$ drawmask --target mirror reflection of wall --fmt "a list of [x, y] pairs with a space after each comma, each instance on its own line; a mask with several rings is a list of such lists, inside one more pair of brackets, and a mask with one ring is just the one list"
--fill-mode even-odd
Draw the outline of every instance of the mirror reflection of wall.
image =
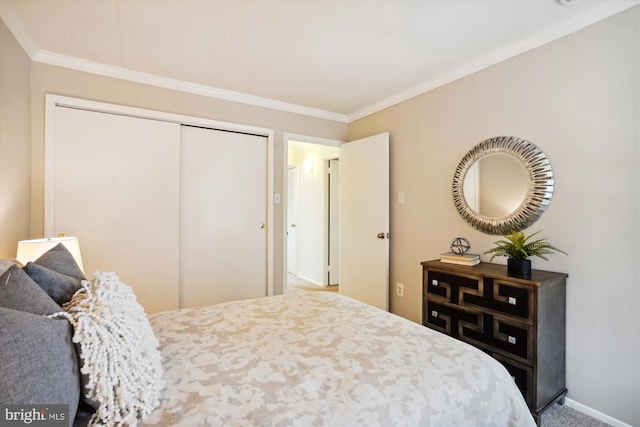
[[[486, 217], [493, 218], [501, 218], [511, 215], [524, 201], [527, 194], [530, 178], [525, 166], [518, 160], [507, 154], [497, 153], [486, 156], [474, 163], [473, 167], [476, 171], [471, 172], [476, 186], [475, 202], [475, 211]], [[465, 184], [469, 175], [468, 171], [465, 180]]]
[[495, 153], [484, 157], [471, 165], [464, 177], [463, 186], [464, 198], [471, 209], [488, 218], [503, 218], [515, 212], [525, 199], [529, 185], [529, 175], [524, 165], [517, 159], [507, 154]]

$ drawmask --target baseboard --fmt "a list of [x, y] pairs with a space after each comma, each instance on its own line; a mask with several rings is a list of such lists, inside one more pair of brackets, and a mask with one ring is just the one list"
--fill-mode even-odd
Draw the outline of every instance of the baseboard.
[[596, 410], [571, 399], [567, 398], [565, 400], [565, 405], [569, 407], [606, 423], [614, 427], [632, 427], [632, 426]]

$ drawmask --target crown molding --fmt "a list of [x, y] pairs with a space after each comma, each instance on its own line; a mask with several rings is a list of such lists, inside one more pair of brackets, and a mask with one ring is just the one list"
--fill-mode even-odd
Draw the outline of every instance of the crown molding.
[[62, 67], [95, 74], [178, 91], [260, 107], [288, 112], [328, 120], [346, 123], [348, 116], [327, 111], [283, 102], [242, 93], [217, 88], [185, 81], [132, 70], [55, 53], [47, 51], [39, 50], [31, 59], [36, 62]]
[[630, 8], [640, 4], [640, 0], [625, 0], [615, 1], [611, 0], [569, 20], [539, 33], [477, 58], [451, 70], [434, 77], [420, 84], [363, 108], [348, 115], [348, 123], [352, 122], [385, 109], [472, 74], [555, 40]]

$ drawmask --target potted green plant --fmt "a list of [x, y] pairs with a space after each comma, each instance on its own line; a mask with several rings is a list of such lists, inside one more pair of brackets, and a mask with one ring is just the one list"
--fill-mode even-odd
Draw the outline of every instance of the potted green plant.
[[500, 240], [495, 242], [495, 247], [483, 253], [488, 254], [492, 254], [490, 261], [497, 256], [503, 256], [508, 257], [507, 266], [508, 274], [519, 276], [531, 276], [531, 257], [536, 256], [548, 261], [545, 255], [551, 254], [558, 252], [568, 255], [564, 251], [555, 247], [546, 241], [546, 238], [530, 240], [542, 230], [540, 230], [528, 236], [523, 232], [513, 231], [502, 236], [507, 240]]

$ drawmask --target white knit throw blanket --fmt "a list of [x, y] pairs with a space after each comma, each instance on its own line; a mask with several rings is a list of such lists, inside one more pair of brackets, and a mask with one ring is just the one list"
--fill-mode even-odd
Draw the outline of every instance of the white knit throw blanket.
[[132, 289], [121, 281], [114, 272], [96, 272], [92, 281], [83, 281], [82, 286], [63, 307], [65, 311], [49, 316], [67, 318], [74, 327], [73, 342], [80, 345], [81, 370], [87, 401], [97, 409], [88, 425], [121, 426], [134, 426], [149, 415], [159, 403], [160, 392], [165, 385], [158, 343], [144, 310], [137, 301]]

